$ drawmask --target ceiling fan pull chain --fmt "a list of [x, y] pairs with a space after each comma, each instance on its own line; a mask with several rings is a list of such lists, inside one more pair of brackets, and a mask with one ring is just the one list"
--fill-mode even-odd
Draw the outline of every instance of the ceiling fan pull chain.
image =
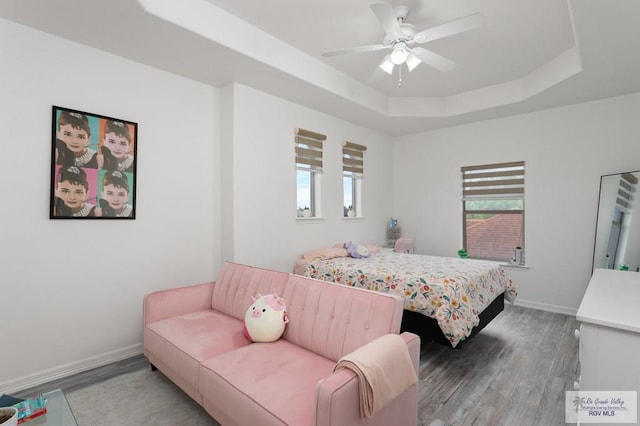
[[398, 86], [400, 87], [402, 84], [402, 65], [401, 63], [398, 67], [399, 77]]

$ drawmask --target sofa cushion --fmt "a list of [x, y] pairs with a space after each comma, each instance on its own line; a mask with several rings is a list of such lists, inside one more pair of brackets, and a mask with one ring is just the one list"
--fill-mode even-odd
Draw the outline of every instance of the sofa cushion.
[[158, 321], [147, 325], [144, 330], [145, 350], [160, 357], [165, 365], [185, 379], [188, 385], [196, 389], [198, 385], [198, 369], [200, 362], [230, 350], [250, 344], [244, 336], [241, 321], [223, 314], [211, 310], [194, 312]]
[[203, 396], [203, 406], [221, 422], [225, 423], [224, 412], [233, 413], [234, 424], [251, 425], [305, 425], [313, 423], [315, 398], [317, 382], [330, 374], [335, 366], [334, 362], [283, 340], [269, 343], [255, 343], [206, 361], [200, 367], [200, 392]]
[[290, 273], [269, 270], [230, 262], [225, 262], [212, 294], [212, 308], [243, 321], [247, 309], [253, 302], [252, 297], [256, 297], [258, 293], [262, 295], [273, 293], [282, 296]]
[[336, 362], [343, 356], [383, 335], [391, 333], [395, 334], [399, 333], [403, 311], [403, 299], [398, 296], [355, 288], [295, 275], [289, 278], [283, 297], [286, 301], [289, 320], [282, 339], [284, 339]]

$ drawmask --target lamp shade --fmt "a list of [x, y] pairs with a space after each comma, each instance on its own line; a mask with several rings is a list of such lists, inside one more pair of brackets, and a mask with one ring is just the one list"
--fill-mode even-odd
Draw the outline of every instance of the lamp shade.
[[390, 59], [392, 63], [396, 65], [400, 65], [404, 63], [407, 59], [408, 53], [406, 49], [406, 45], [403, 43], [397, 43], [394, 47], [393, 51], [390, 55]]
[[418, 66], [421, 62], [421, 60], [414, 55], [413, 54], [409, 54], [407, 59], [406, 62], [408, 68], [410, 72]]
[[391, 63], [390, 56], [391, 55], [387, 55], [380, 64], [379, 67], [380, 68], [386, 73], [391, 75], [393, 71], [394, 65], [392, 61]]

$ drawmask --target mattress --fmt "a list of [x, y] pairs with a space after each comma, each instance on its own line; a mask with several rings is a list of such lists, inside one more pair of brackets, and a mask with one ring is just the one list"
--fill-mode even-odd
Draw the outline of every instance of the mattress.
[[443, 333], [453, 347], [470, 335], [472, 331], [479, 323], [479, 314], [498, 296], [503, 293], [506, 300], [513, 303], [517, 295], [516, 287], [499, 263], [489, 261], [410, 254], [383, 251], [361, 259], [346, 256], [327, 258], [301, 259], [296, 266], [296, 273], [309, 277], [375, 291], [398, 294], [404, 298], [404, 309], [416, 312], [436, 320]]

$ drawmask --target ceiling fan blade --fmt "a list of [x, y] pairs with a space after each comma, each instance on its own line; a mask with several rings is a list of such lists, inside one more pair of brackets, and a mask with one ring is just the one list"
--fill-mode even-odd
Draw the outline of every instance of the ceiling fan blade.
[[419, 59], [424, 63], [433, 67], [443, 72], [451, 71], [456, 67], [456, 63], [442, 56], [421, 47], [414, 47], [411, 52]]
[[380, 22], [386, 34], [390, 37], [394, 39], [398, 38], [402, 36], [401, 28], [399, 24], [395, 13], [392, 6], [388, 3], [380, 2], [370, 4], [370, 7]]
[[356, 47], [346, 48], [334, 50], [322, 53], [322, 57], [331, 57], [346, 54], [368, 52], [391, 48], [387, 46], [380, 44], [375, 45], [368, 45]]
[[466, 17], [444, 24], [416, 33], [413, 40], [418, 43], [423, 43], [428, 42], [453, 35], [459, 33], [464, 32], [482, 27], [485, 22], [485, 17], [479, 13], [475, 13]]

